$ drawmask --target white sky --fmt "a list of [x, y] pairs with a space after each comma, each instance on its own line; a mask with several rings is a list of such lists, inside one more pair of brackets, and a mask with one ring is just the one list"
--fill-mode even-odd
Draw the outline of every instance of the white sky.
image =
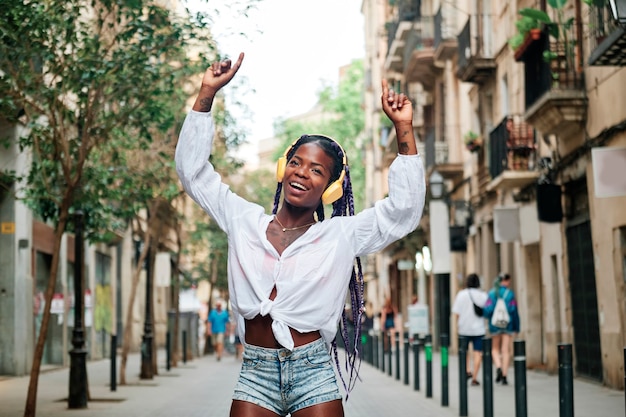
[[[336, 85], [340, 68], [355, 59], [364, 57], [364, 38], [363, 17], [360, 11], [362, 0], [261, 0], [248, 17], [222, 15], [214, 22], [213, 33], [216, 38], [221, 52], [235, 59], [242, 50], [245, 54], [244, 62], [236, 77], [247, 77], [249, 87], [257, 91], [245, 97], [229, 97], [245, 102], [253, 114], [253, 120], [238, 120], [248, 129], [248, 140], [251, 144], [246, 153], [255, 151], [254, 146], [258, 140], [273, 136], [273, 123], [276, 118], [285, 118], [304, 113], [316, 104], [317, 93], [324, 79]], [[234, 91], [225, 89], [227, 97]], [[238, 32], [246, 33], [245, 37]]]

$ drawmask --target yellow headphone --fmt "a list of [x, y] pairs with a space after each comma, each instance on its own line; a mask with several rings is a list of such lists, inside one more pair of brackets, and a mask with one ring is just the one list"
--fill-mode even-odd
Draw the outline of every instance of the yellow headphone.
[[[345, 176], [345, 171], [347, 164], [347, 159], [346, 154], [340, 144], [330, 137], [323, 135], [310, 135], [313, 136], [318, 136], [326, 138], [335, 143], [340, 149], [343, 155], [342, 160], [342, 169], [339, 178], [330, 184], [323, 193], [321, 198], [323, 204], [331, 204], [343, 196], [343, 183]], [[276, 171], [276, 178], [278, 182], [282, 182], [287, 164], [287, 158], [289, 153], [293, 147], [298, 141], [300, 139], [297, 139], [286, 149], [282, 157], [278, 159]]]

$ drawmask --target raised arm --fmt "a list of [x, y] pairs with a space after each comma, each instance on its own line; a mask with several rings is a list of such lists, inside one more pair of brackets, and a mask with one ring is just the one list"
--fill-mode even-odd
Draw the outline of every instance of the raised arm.
[[203, 77], [201, 88], [192, 109], [199, 112], [210, 112], [214, 98], [218, 91], [232, 79], [240, 67], [244, 57], [243, 51], [239, 56], [237, 61], [233, 65], [230, 59], [213, 63], [206, 71]]
[[382, 79], [382, 94], [381, 99], [383, 110], [395, 126], [398, 149], [399, 153], [405, 155], [414, 155], [418, 154], [412, 124], [413, 114], [412, 103], [404, 93], [396, 93], [393, 89], [389, 89], [387, 80]]

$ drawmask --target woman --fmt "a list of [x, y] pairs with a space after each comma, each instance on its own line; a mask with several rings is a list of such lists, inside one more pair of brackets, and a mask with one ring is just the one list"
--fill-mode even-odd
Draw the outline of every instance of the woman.
[[[384, 334], [383, 341], [384, 351], [389, 351], [391, 347], [395, 345], [395, 322], [397, 314], [397, 309], [393, 305], [390, 298], [387, 297], [383, 306], [381, 310], [381, 322], [383, 325]], [[392, 346], [388, 346], [389, 343]]]
[[[357, 257], [383, 249], [416, 228], [424, 205], [425, 185], [423, 167], [417, 152], [412, 126], [412, 106], [407, 97], [389, 89], [383, 80], [382, 108], [396, 126], [399, 154], [389, 170], [389, 197], [353, 217], [352, 194], [347, 157], [335, 141], [323, 135], [303, 135], [286, 150], [277, 167], [278, 183], [273, 213], [269, 216], [260, 205], [248, 202], [231, 192], [209, 162], [213, 133], [211, 106], [216, 93], [232, 79], [242, 63], [244, 54], [233, 65], [230, 60], [212, 64], [205, 72], [199, 94], [182, 127], [176, 151], [177, 170], [185, 190], [216, 222], [227, 234], [229, 243], [228, 268], [229, 292], [233, 312], [238, 322], [237, 328], [244, 347], [242, 368], [236, 385], [230, 412], [231, 417], [265, 417], [290, 415], [294, 417], [343, 416], [343, 407], [329, 349], [334, 345], [335, 363], [339, 364], [334, 341], [340, 317], [344, 312], [345, 298], [349, 288], [353, 323], [360, 323], [363, 312], [363, 280]], [[346, 340], [348, 383], [343, 386], [349, 391], [356, 376], [360, 325], [352, 342]], [[324, 220], [324, 204], [333, 204], [332, 218]], [[343, 334], [347, 319], [343, 316]]]
[[[482, 340], [485, 334], [485, 325], [483, 316], [476, 313], [474, 305], [482, 308], [485, 304], [488, 295], [480, 289], [480, 280], [477, 274], [473, 273], [466, 278], [466, 288], [458, 292], [453, 303], [452, 311], [457, 318], [457, 328], [459, 336], [463, 337], [467, 354], [466, 370], [468, 378], [472, 378], [471, 384], [475, 386], [480, 385], [477, 378], [482, 360]], [[470, 356], [468, 348], [471, 343], [473, 354]], [[471, 367], [473, 357], [473, 372]]]
[[[502, 383], [502, 385], [508, 385], [507, 374], [511, 359], [511, 346], [514, 335], [520, 331], [520, 322], [517, 305], [514, 293], [510, 288], [511, 276], [507, 273], [503, 273], [498, 275], [494, 282], [494, 286], [489, 292], [487, 300], [485, 304], [483, 313], [485, 317], [489, 319], [489, 331], [491, 335], [492, 343], [492, 358], [493, 362], [496, 367], [496, 383]], [[495, 326], [491, 320], [499, 298], [503, 298], [509, 317], [509, 321], [505, 328]]]

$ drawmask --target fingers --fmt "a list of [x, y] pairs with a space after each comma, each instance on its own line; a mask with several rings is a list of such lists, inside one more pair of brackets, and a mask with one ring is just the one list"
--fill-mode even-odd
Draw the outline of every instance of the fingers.
[[228, 58], [220, 62], [215, 62], [211, 65], [211, 69], [214, 77], [218, 77], [224, 74], [228, 74], [231, 78], [239, 69], [243, 61], [244, 56], [244, 52], [241, 52], [235, 64], [233, 66], [231, 59]]
[[400, 110], [405, 104], [408, 100], [405, 94], [401, 93], [397, 93], [392, 89], [389, 88], [387, 80], [383, 79], [382, 82], [382, 98], [381, 96], [383, 107], [388, 106], [392, 110]]

